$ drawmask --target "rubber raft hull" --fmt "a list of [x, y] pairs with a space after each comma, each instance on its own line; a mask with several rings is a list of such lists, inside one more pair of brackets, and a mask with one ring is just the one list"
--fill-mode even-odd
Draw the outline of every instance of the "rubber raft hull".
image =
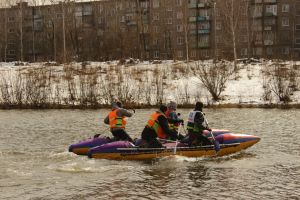
[[[252, 146], [257, 143], [260, 139], [257, 137], [250, 135], [244, 135], [244, 139], [239, 142], [226, 142], [220, 145], [220, 151], [216, 152], [213, 145], [206, 146], [186, 147], [181, 144], [176, 144], [176, 142], [164, 144], [165, 148], [140, 148], [135, 146], [129, 142], [124, 141], [120, 142], [115, 142], [92, 148], [88, 152], [88, 157], [92, 158], [101, 159], [126, 160], [144, 160], [151, 159], [168, 156], [176, 155], [188, 157], [204, 157], [223, 156], [235, 153], [248, 148]], [[234, 139], [234, 135], [228, 135], [225, 137], [230, 137], [234, 141], [239, 139], [235, 138]], [[246, 136], [248, 139], [246, 140]]]
[[[101, 136], [95, 138], [93, 138], [73, 144], [69, 146], [69, 152], [72, 152], [78, 155], [87, 155], [89, 150], [92, 148], [103, 145], [104, 144], [110, 143], [111, 141], [109, 138]], [[214, 129], [213, 131], [214, 137], [225, 134], [230, 133], [230, 131], [226, 130], [222, 130]], [[209, 131], [205, 134], [209, 135]]]

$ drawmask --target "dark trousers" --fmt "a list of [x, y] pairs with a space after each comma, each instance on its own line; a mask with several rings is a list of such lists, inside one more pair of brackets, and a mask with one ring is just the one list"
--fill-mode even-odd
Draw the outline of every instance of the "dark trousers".
[[199, 133], [189, 132], [189, 143], [188, 141], [189, 146], [199, 146], [212, 145], [212, 142], [205, 136], [201, 133]]
[[128, 141], [133, 142], [132, 138], [128, 135], [124, 129], [115, 129], [111, 130], [112, 134], [114, 137], [116, 141], [122, 140], [123, 141]]
[[143, 141], [142, 147], [153, 148], [161, 148], [162, 146], [162, 145], [157, 139], [157, 135], [154, 130], [150, 129], [149, 127], [145, 127], [143, 131], [142, 132], [142, 137], [141, 137]]

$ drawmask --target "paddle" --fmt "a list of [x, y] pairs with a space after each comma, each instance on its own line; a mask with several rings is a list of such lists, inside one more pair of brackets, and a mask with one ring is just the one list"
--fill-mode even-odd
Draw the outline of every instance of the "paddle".
[[[214, 148], [216, 152], [217, 155], [220, 150], [220, 145], [218, 141], [216, 140], [215, 139], [214, 134], [213, 136], [213, 132], [211, 129], [210, 132], [213, 142], [212, 140], [214, 147]], [[205, 122], [207, 127], [209, 127], [208, 124], [208, 120], [207, 122], [206, 118], [204, 118], [204, 122]]]
[[216, 152], [216, 155], [220, 150], [220, 144], [219, 143], [215, 138], [213, 134], [213, 132], [211, 129], [210, 133], [213, 140], [214, 148]]
[[[178, 137], [180, 135], [181, 129], [184, 129], [183, 125], [181, 124], [183, 123], [180, 123], [178, 131]], [[178, 143], [178, 139], [177, 137], [175, 146], [174, 151], [174, 155], [176, 155], [177, 147]]]

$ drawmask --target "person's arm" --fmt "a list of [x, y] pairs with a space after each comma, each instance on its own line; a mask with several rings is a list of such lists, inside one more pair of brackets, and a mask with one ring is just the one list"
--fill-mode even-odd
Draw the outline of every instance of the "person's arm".
[[177, 112], [172, 112], [169, 114], [168, 121], [171, 123], [183, 123], [183, 120], [178, 118], [177, 114], [175, 113]]
[[204, 129], [210, 130], [208, 129], [210, 129], [207, 123], [206, 126], [202, 126], [206, 123], [204, 123], [205, 121], [205, 115], [204, 117], [203, 113], [197, 112], [195, 116], [194, 123], [198, 126]]
[[107, 116], [104, 120], [105, 125], [106, 124], [109, 124], [109, 116]]
[[123, 117], [121, 116], [130, 117], [134, 114], [125, 109], [119, 109], [117, 113], [117, 115]]
[[163, 116], [159, 116], [158, 119], [158, 121], [161, 127], [165, 133], [169, 136], [173, 138], [177, 138], [177, 134], [176, 132], [171, 130], [172, 129], [169, 129], [168, 121], [167, 118], [166, 118]]

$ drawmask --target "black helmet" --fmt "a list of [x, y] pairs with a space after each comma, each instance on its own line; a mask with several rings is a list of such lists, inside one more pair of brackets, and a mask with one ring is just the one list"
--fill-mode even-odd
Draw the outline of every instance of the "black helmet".
[[116, 101], [117, 106], [120, 108], [124, 107], [123, 106], [122, 103], [118, 101], [117, 103]]
[[167, 110], [167, 106], [163, 105], [161, 105], [159, 109], [161, 112], [165, 113]]
[[114, 109], [118, 108], [122, 108], [122, 103], [118, 101], [117, 102], [113, 102], [112, 104], [112, 108], [116, 108]]
[[203, 103], [201, 102], [196, 102], [195, 106], [195, 110], [200, 110], [201, 111], [203, 107]]

